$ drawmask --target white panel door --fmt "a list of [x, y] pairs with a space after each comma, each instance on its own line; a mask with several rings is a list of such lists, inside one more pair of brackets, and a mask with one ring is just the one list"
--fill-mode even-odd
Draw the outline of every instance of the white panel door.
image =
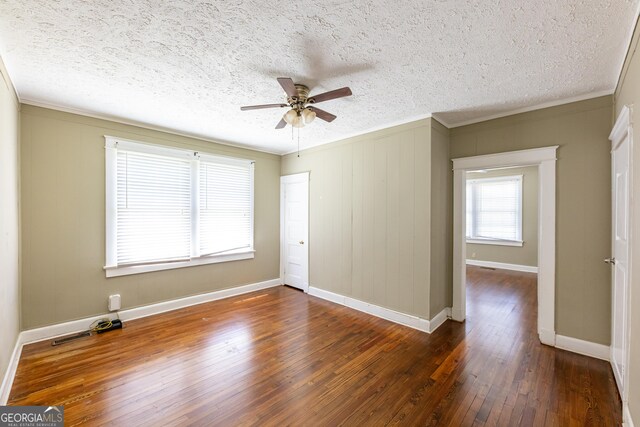
[[612, 163], [612, 240], [613, 257], [604, 260], [612, 266], [612, 326], [611, 349], [611, 362], [615, 379], [617, 383], [623, 403], [626, 402], [627, 391], [629, 339], [628, 332], [629, 302], [629, 261], [630, 195], [630, 140], [629, 135], [626, 131], [621, 138], [613, 140]]
[[281, 177], [282, 217], [283, 235], [282, 240], [283, 248], [281, 252], [283, 267], [283, 283], [308, 292], [308, 251], [309, 189], [308, 173], [287, 176]]

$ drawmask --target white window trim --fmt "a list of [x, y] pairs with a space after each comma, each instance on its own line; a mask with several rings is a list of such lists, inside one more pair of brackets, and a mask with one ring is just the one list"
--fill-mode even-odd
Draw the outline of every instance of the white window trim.
[[157, 271], [212, 264], [240, 260], [253, 259], [255, 254], [255, 250], [250, 250], [227, 253], [221, 255], [193, 258], [187, 261], [166, 262], [156, 264], [107, 267], [104, 267], [107, 278]]
[[523, 193], [523, 182], [524, 178], [522, 173], [517, 175], [502, 176], [483, 178], [475, 178], [467, 179], [467, 183], [500, 181], [517, 180], [519, 184], [519, 222], [518, 239], [514, 240], [500, 239], [484, 238], [476, 236], [472, 237], [466, 237], [466, 243], [502, 246], [522, 247], [524, 243], [522, 239], [523, 233], [523, 204], [524, 200]]
[[475, 244], [492, 245], [503, 246], [522, 247], [524, 243], [522, 240], [507, 240], [491, 239], [471, 238], [467, 238], [466, 241], [469, 244]]
[[[198, 178], [199, 159], [239, 165], [254, 164], [253, 160], [235, 158], [210, 154], [172, 147], [166, 147], [105, 135], [106, 212], [106, 263], [103, 268], [107, 278], [112, 277], [203, 265], [250, 259], [255, 258], [254, 215], [255, 202], [254, 193], [255, 178], [253, 166], [251, 176], [251, 247], [214, 255], [197, 256], [197, 218], [192, 223], [192, 240], [191, 259], [167, 262], [133, 265], [117, 265], [117, 246], [115, 241], [117, 225], [117, 147], [132, 151], [176, 157], [183, 157], [192, 160], [192, 177]], [[192, 179], [192, 194], [198, 194], [198, 179]], [[198, 208], [198, 197], [192, 197], [192, 208]], [[197, 209], [192, 209], [192, 215], [197, 216]]]
[[540, 341], [544, 344], [555, 346], [556, 341], [555, 326], [555, 298], [556, 284], [555, 280], [556, 252], [556, 153], [559, 145], [539, 148], [453, 159], [454, 180], [453, 203], [454, 214], [453, 219], [453, 286], [452, 319], [463, 322], [466, 317], [466, 250], [465, 233], [466, 223], [465, 219], [466, 211], [466, 172], [481, 169], [529, 166], [538, 166], [539, 187], [538, 212], [538, 312], [537, 327]]

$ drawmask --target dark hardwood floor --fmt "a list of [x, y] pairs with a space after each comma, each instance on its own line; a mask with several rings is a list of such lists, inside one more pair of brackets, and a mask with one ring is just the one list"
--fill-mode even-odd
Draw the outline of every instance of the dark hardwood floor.
[[287, 288], [280, 287], [128, 322], [125, 329], [89, 337], [53, 348], [48, 341], [24, 347], [9, 403], [13, 405], [65, 405], [66, 425], [154, 426], [161, 425], [296, 425], [315, 425], [544, 426], [620, 426], [621, 411], [608, 363], [541, 345], [536, 334], [536, 275], [471, 267], [468, 274], [468, 320], [464, 324], [448, 321], [431, 335], [385, 321]]

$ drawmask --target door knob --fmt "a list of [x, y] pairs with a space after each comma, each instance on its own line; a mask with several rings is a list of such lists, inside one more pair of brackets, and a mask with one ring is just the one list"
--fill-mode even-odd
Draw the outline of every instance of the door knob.
[[605, 257], [604, 262], [608, 264], [615, 265], [616, 263], [616, 261], [614, 257], [610, 257], [612, 258], [606, 258]]
[[302, 240], [298, 242], [300, 243], [298, 244], [304, 244], [304, 241]]

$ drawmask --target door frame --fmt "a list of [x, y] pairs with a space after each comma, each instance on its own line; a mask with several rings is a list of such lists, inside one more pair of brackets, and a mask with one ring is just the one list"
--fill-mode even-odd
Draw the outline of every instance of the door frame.
[[[630, 341], [631, 337], [630, 330], [630, 304], [633, 269], [632, 262], [633, 240], [633, 214], [634, 210], [633, 187], [633, 134], [632, 107], [624, 105], [609, 136], [611, 142], [612, 182], [612, 256], [614, 256], [615, 246], [613, 232], [615, 225], [615, 207], [613, 203], [615, 171], [614, 168], [614, 157], [613, 153], [618, 146], [628, 137], [629, 150], [628, 183], [627, 189], [628, 195], [627, 218], [628, 222], [627, 226], [628, 234], [627, 263], [627, 302], [626, 319], [627, 329], [625, 338], [627, 345], [623, 357], [625, 364], [625, 372], [622, 381], [624, 386], [622, 390], [619, 387], [618, 379], [615, 380], [621, 398], [623, 409], [623, 418], [626, 414], [625, 410], [628, 404], [629, 378], [630, 346]], [[613, 279], [613, 273], [614, 269], [612, 269], [612, 309], [615, 296], [613, 295], [615, 283]], [[612, 312], [611, 335], [613, 341], [614, 334], [613, 309]], [[613, 354], [614, 348], [611, 344], [610, 363], [613, 364]], [[615, 376], [615, 368], [612, 367]]]
[[284, 286], [285, 246], [285, 184], [293, 182], [306, 182], [307, 186], [307, 212], [308, 210], [307, 220], [306, 235], [304, 240], [306, 251], [306, 262], [303, 271], [303, 291], [308, 294], [309, 286], [309, 224], [310, 216], [309, 195], [310, 189], [309, 185], [310, 179], [310, 172], [305, 172], [288, 175], [280, 176], [280, 282]]
[[555, 304], [556, 196], [556, 152], [559, 145], [546, 147], [453, 159], [454, 186], [453, 191], [453, 296], [452, 319], [458, 321], [465, 321], [466, 314], [466, 171], [521, 166], [537, 166], [539, 174], [538, 210], [539, 214], [538, 229], [538, 333], [540, 341], [544, 344], [555, 346], [556, 339], [555, 328]]

